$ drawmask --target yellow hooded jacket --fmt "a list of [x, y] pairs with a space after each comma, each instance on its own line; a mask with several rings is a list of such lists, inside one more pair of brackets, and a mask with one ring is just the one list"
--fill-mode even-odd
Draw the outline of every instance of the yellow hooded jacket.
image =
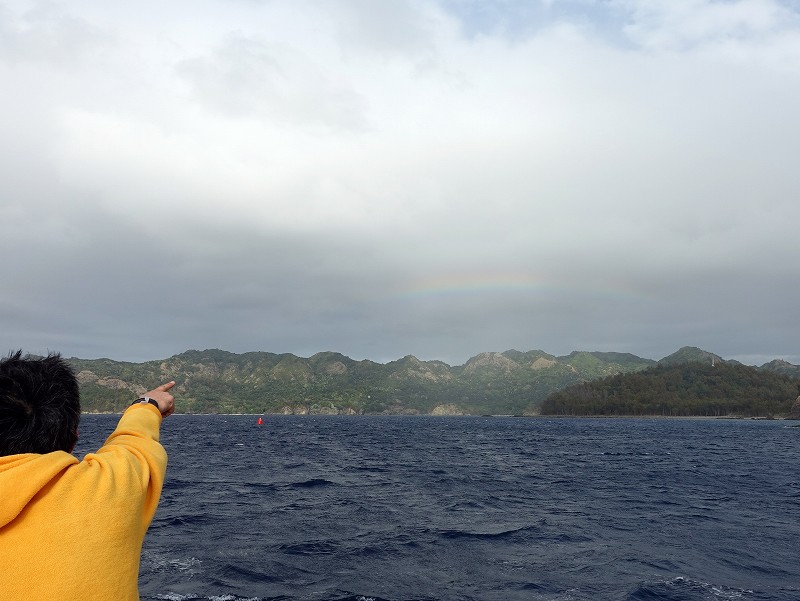
[[166, 472], [167, 456], [159, 441], [159, 431], [162, 418], [157, 408], [149, 404], [137, 404], [127, 409], [114, 431], [101, 449], [80, 461], [69, 453], [58, 451], [46, 454], [23, 454], [0, 457], [0, 601], [138, 601], [138, 572], [143, 539], [156, 510]]

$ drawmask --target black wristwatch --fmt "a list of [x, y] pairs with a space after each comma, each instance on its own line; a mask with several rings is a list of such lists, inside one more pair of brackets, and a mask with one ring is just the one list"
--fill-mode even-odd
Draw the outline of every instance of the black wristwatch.
[[131, 405], [140, 404], [151, 404], [157, 408], [161, 412], [160, 408], [157, 402], [153, 399], [147, 396], [143, 396], [134, 401]]

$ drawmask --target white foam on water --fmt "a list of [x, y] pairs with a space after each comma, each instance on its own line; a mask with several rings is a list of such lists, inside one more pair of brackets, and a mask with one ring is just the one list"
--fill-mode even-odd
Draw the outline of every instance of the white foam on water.
[[[194, 557], [182, 558], [174, 558], [161, 554], [147, 552], [142, 555], [142, 562], [145, 567], [153, 572], [170, 571], [176, 571], [186, 573], [190, 575], [195, 575], [201, 572], [201, 567], [202, 563], [199, 559]], [[183, 601], [181, 599], [174, 601]]]
[[[156, 595], [156, 599], [161, 599], [164, 601], [185, 601], [188, 599], [199, 599], [199, 595], [180, 595], [177, 593], [163, 593], [159, 595]], [[214, 595], [205, 598], [209, 601], [262, 601], [257, 597], [251, 597], [247, 599], [241, 598], [234, 595]]]
[[753, 590], [728, 588], [720, 585], [715, 585], [685, 577], [677, 576], [667, 583], [674, 584], [684, 583], [692, 587], [698, 588], [714, 597], [730, 601], [746, 598], [745, 595], [753, 595]]
[[174, 559], [168, 560], [168, 564], [173, 567], [182, 572], [187, 572], [193, 574], [197, 572], [201, 565], [201, 561], [195, 557], [191, 557], [186, 559]]

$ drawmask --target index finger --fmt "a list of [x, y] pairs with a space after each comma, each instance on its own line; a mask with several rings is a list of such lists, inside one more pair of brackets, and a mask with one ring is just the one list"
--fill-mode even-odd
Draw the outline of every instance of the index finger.
[[171, 381], [169, 382], [161, 385], [156, 388], [156, 390], [168, 391], [170, 389], [175, 385], [175, 381]]

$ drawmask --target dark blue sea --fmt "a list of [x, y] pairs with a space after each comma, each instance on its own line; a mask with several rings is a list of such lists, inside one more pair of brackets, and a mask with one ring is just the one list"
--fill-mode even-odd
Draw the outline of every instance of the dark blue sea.
[[[157, 514], [145, 541], [140, 572], [142, 601], [606, 601], [795, 601], [800, 599], [800, 429], [785, 421], [717, 420], [423, 417], [266, 416], [264, 426], [256, 425], [256, 416], [175, 416], [164, 421], [161, 438], [169, 453], [167, 481]], [[114, 429], [116, 416], [84, 416], [78, 455], [91, 451]]]

